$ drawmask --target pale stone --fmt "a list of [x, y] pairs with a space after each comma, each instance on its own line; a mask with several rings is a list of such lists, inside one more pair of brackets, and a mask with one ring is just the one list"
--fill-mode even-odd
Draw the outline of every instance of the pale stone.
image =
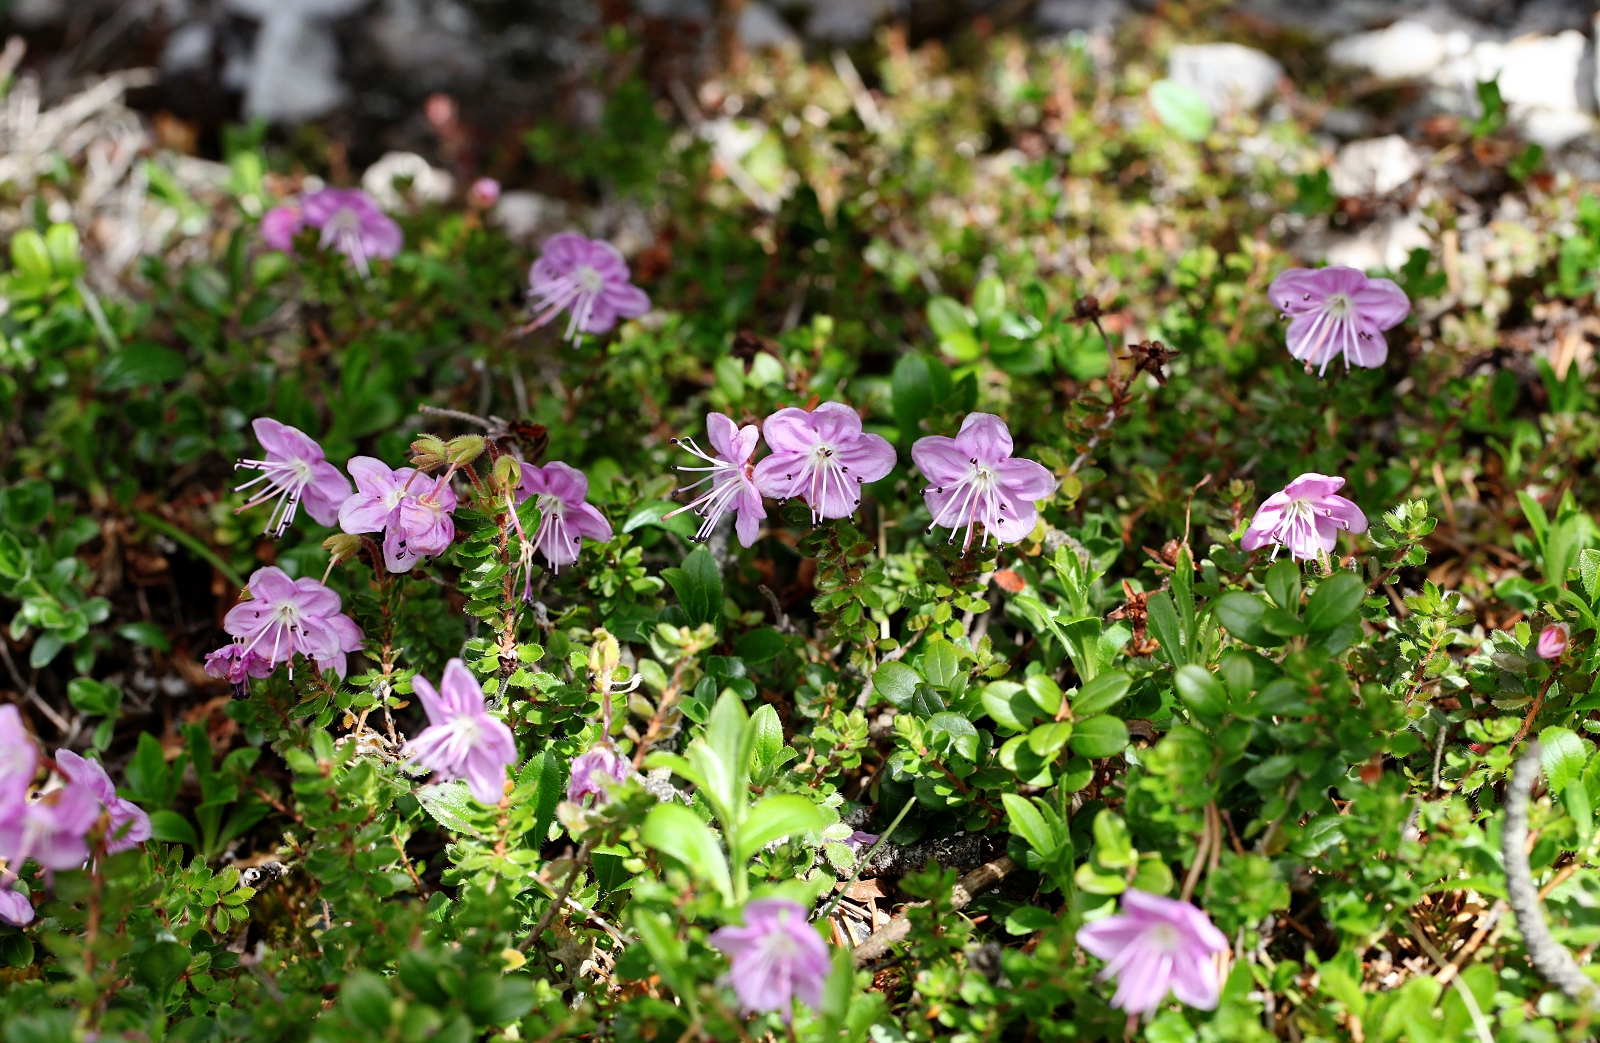
[[1175, 46], [1169, 56], [1169, 75], [1171, 79], [1195, 90], [1206, 102], [1213, 114], [1220, 114], [1235, 106], [1245, 109], [1254, 109], [1269, 97], [1284, 74], [1283, 66], [1263, 52], [1232, 43]]
[[449, 199], [454, 189], [454, 179], [448, 172], [432, 167], [422, 156], [407, 152], [391, 152], [384, 155], [364, 172], [361, 186], [384, 210], [397, 211], [405, 208], [406, 200], [395, 184], [397, 180], [410, 179], [409, 195], [421, 202], [441, 202]]
[[1328, 58], [1338, 64], [1359, 68], [1385, 79], [1401, 79], [1427, 76], [1450, 60], [1467, 55], [1472, 48], [1472, 38], [1462, 30], [1441, 31], [1414, 20], [1401, 20], [1382, 30], [1360, 33], [1337, 41], [1327, 48]]
[[1348, 197], [1365, 197], [1385, 195], [1401, 187], [1422, 171], [1423, 164], [1413, 147], [1399, 134], [1351, 142], [1342, 147], [1329, 171], [1331, 186], [1338, 195]]

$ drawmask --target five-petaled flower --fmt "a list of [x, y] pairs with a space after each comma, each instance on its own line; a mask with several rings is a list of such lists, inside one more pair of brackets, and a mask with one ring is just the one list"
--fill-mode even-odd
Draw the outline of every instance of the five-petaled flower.
[[572, 760], [567, 791], [567, 800], [580, 803], [585, 797], [592, 795], [604, 800], [608, 785], [624, 780], [635, 773], [630, 760], [619, 755], [609, 742], [603, 740]]
[[982, 525], [985, 543], [992, 536], [998, 543], [1013, 543], [1028, 537], [1038, 522], [1035, 502], [1051, 495], [1057, 484], [1049, 470], [1032, 460], [1011, 458], [1013, 443], [1008, 427], [999, 417], [984, 413], [970, 413], [955, 437], [927, 436], [914, 442], [911, 455], [919, 471], [932, 483], [923, 493], [932, 518], [930, 533], [935, 526], [952, 529], [950, 542], [954, 544], [958, 530], [965, 526], [964, 549], [971, 544], [976, 526]]
[[264, 531], [274, 536], [280, 535], [292, 522], [301, 503], [318, 524], [328, 526], [337, 522], [341, 505], [351, 494], [351, 484], [335, 466], [327, 462], [321, 445], [298, 429], [265, 417], [254, 420], [252, 427], [264, 451], [264, 459], [239, 459], [235, 467], [260, 471], [259, 476], [234, 489], [238, 493], [263, 485], [235, 514], [271, 501], [275, 504]]
[[821, 520], [848, 517], [860, 503], [860, 486], [888, 475], [896, 463], [896, 453], [884, 437], [863, 431], [860, 416], [847, 404], [829, 401], [810, 411], [792, 407], [781, 409], [765, 421], [762, 432], [772, 453], [755, 466], [754, 481], [761, 493], [781, 500], [796, 497], [810, 507], [813, 524]]
[[62, 773], [72, 782], [83, 785], [94, 794], [108, 813], [109, 823], [104, 840], [106, 854], [113, 854], [132, 849], [150, 838], [152, 831], [151, 821], [147, 813], [135, 804], [117, 794], [115, 786], [99, 761], [84, 758], [70, 750], [59, 749], [54, 757]]
[[560, 461], [554, 461], [541, 467], [524, 464], [515, 498], [517, 505], [537, 496], [536, 505], [542, 514], [530, 549], [542, 555], [556, 572], [577, 560], [582, 540], [586, 536], [603, 544], [613, 538], [612, 526], [596, 508], [586, 503], [588, 483], [584, 473]]
[[314, 661], [319, 670], [334, 669], [342, 678], [346, 664], [346, 653], [362, 648], [360, 631], [349, 617], [342, 614], [340, 596], [317, 580], [306, 576], [296, 580], [275, 566], [256, 569], [247, 584], [251, 599], [234, 606], [225, 616], [223, 628], [243, 649], [236, 656], [254, 653], [274, 666], [291, 661], [296, 652]]
[[87, 835], [100, 816], [101, 804], [92, 789], [81, 781], [70, 781], [64, 785], [34, 800], [12, 799], [0, 807], [0, 855], [9, 867], [19, 867], [30, 857], [46, 869], [59, 871], [80, 867], [89, 857]]
[[754, 425], [739, 427], [726, 415], [709, 412], [706, 417], [708, 440], [714, 452], [707, 454], [691, 438], [673, 439], [673, 443], [705, 461], [709, 466], [676, 468], [681, 471], [708, 472], [704, 478], [675, 492], [675, 497], [710, 482], [710, 489], [682, 507], [664, 516], [668, 517], [690, 509], [704, 519], [693, 539], [703, 543], [713, 533], [724, 514], [731, 510], [736, 514], [735, 529], [742, 546], [751, 547], [759, 533], [760, 522], [766, 517], [761, 495], [755, 484], [750, 459], [760, 439], [760, 429]]
[[394, 257], [403, 246], [403, 232], [364, 190], [328, 188], [306, 195], [297, 202], [274, 208], [264, 215], [261, 223], [263, 238], [270, 247], [287, 252], [292, 248], [294, 236], [305, 226], [321, 230], [319, 246], [324, 249], [331, 247], [351, 260], [364, 277], [370, 275], [370, 259]]
[[607, 241], [590, 239], [577, 233], [564, 232], [550, 237], [543, 244], [541, 255], [530, 269], [529, 296], [536, 313], [528, 327], [543, 326], [565, 308], [570, 314], [564, 338], [575, 343], [583, 333], [601, 334], [610, 331], [619, 319], [637, 318], [651, 311], [650, 297], [632, 284], [628, 266], [619, 251]]
[[1130, 889], [1122, 894], [1122, 912], [1082, 926], [1075, 937], [1084, 950], [1108, 963], [1097, 977], [1103, 981], [1116, 976], [1119, 982], [1111, 1004], [1131, 1014], [1147, 1014], [1157, 1009], [1170, 991], [1181, 1003], [1203, 1010], [1215, 1009], [1219, 998], [1219, 980], [1212, 954], [1228, 949], [1227, 939], [1211, 922], [1206, 913], [1190, 903]]
[[1342, 353], [1348, 366], [1374, 368], [1382, 366], [1387, 356], [1387, 344], [1382, 332], [1399, 324], [1410, 312], [1410, 303], [1405, 293], [1391, 279], [1367, 277], [1360, 269], [1343, 266], [1330, 266], [1319, 269], [1291, 268], [1277, 277], [1268, 289], [1269, 299], [1291, 320], [1286, 337], [1291, 356], [1324, 373], [1330, 361]]
[[1317, 559], [1334, 549], [1340, 528], [1357, 534], [1367, 531], [1368, 521], [1357, 504], [1336, 493], [1345, 483], [1345, 478], [1306, 472], [1282, 490], [1267, 498], [1258, 509], [1241, 542], [1243, 549], [1253, 551], [1274, 543], [1274, 558], [1278, 547], [1287, 548], [1295, 560]]
[[710, 934], [709, 942], [730, 957], [729, 979], [745, 1013], [779, 1012], [787, 1024], [792, 1018], [792, 1000], [797, 997], [816, 1011], [821, 1007], [824, 984], [832, 969], [827, 945], [808, 922], [806, 910], [797, 903], [784, 899], [768, 898], [749, 901], [743, 909], [744, 926], [725, 926]]
[[339, 510], [339, 525], [346, 533], [357, 534], [383, 531], [385, 566], [392, 573], [408, 573], [422, 557], [440, 554], [447, 550], [456, 535], [452, 516], [458, 500], [449, 482], [430, 478], [410, 467], [392, 469], [376, 458], [360, 456], [351, 458], [347, 465], [356, 485], [356, 491]]
[[508, 726], [487, 712], [482, 689], [460, 658], [448, 661], [438, 690], [420, 673], [413, 680], [413, 690], [420, 699], [430, 724], [405, 747], [421, 765], [433, 771], [442, 782], [465, 779], [476, 800], [488, 805], [497, 805], [505, 794], [506, 769], [515, 763], [517, 754], [514, 736]]

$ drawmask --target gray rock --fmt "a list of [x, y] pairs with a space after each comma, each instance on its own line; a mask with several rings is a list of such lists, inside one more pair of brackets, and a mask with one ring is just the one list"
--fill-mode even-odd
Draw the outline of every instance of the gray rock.
[[1415, 20], [1403, 19], [1382, 30], [1360, 33], [1337, 41], [1328, 47], [1327, 54], [1330, 60], [1338, 64], [1362, 69], [1385, 79], [1413, 78], [1427, 76], [1440, 68], [1449, 60], [1467, 55], [1472, 50], [1473, 38], [1463, 30], [1442, 31]]
[[1369, 197], [1386, 195], [1406, 184], [1422, 170], [1422, 160], [1407, 140], [1397, 134], [1384, 137], [1351, 142], [1341, 148], [1334, 163], [1329, 169], [1331, 186], [1338, 195], [1346, 197]]
[[171, 33], [165, 42], [160, 59], [160, 68], [169, 75], [204, 69], [210, 65], [215, 36], [213, 28], [205, 22], [193, 22], [181, 26]]
[[1034, 17], [1037, 24], [1046, 31], [1063, 32], [1078, 30], [1090, 32], [1103, 32], [1113, 28], [1130, 12], [1126, 0], [1045, 0], [1037, 6]]
[[741, 44], [748, 49], [757, 50], [770, 47], [800, 46], [800, 38], [775, 9], [759, 0], [749, 0], [741, 11], [738, 26], [738, 33]]
[[1414, 248], [1432, 248], [1433, 242], [1415, 213], [1374, 222], [1357, 233], [1328, 239], [1319, 248], [1308, 251], [1314, 256], [1319, 255], [1330, 264], [1346, 265], [1367, 271], [1378, 268], [1397, 270], [1404, 265]]
[[1254, 109], [1269, 97], [1284, 74], [1283, 66], [1263, 52], [1232, 43], [1175, 46], [1169, 56], [1169, 78], [1195, 90], [1205, 101], [1213, 113], [1219, 115], [1231, 108]]
[[424, 4], [423, 0], [386, 0], [379, 14], [370, 21], [368, 32], [390, 69], [420, 78], [425, 89], [442, 88], [453, 82], [470, 81], [482, 75], [485, 64], [482, 34], [469, 9], [454, 0]]
[[1488, 40], [1476, 43], [1469, 54], [1448, 64], [1434, 75], [1434, 82], [1445, 92], [1454, 93], [1456, 110], [1475, 115], [1478, 110], [1475, 91], [1476, 83], [1498, 78], [1502, 99], [1524, 135], [1547, 148], [1557, 148], [1594, 130], [1594, 121], [1588, 113], [1594, 105], [1590, 43], [1583, 34], [1570, 29], [1552, 36], [1527, 36], [1505, 43]]
[[354, 12], [365, 0], [227, 0], [227, 10], [261, 21], [246, 77], [245, 115], [277, 122], [295, 122], [317, 118], [331, 112], [345, 100], [348, 92], [339, 77], [339, 53], [327, 20]]
[[908, 6], [907, 0], [814, 0], [804, 28], [806, 37], [823, 43], [850, 44], [868, 39], [880, 22], [905, 11]]

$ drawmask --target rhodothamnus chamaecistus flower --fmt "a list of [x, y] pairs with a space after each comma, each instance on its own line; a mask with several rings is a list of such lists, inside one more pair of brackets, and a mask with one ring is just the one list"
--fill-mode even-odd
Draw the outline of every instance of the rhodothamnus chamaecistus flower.
[[67, 778], [88, 788], [106, 809], [110, 821], [105, 837], [105, 850], [109, 855], [136, 847], [151, 836], [152, 828], [149, 815], [135, 804], [119, 796], [111, 779], [98, 761], [87, 759], [69, 750], [61, 749], [55, 755], [56, 763]]
[[710, 943], [729, 956], [731, 983], [745, 1013], [780, 1012], [787, 1023], [792, 1017], [792, 1000], [797, 997], [815, 1010], [821, 1007], [823, 986], [832, 968], [827, 945], [808, 922], [806, 910], [794, 901], [771, 898], [751, 900], [743, 909], [744, 926], [725, 926], [710, 934]]
[[567, 800], [578, 802], [591, 795], [605, 798], [607, 784], [620, 781], [635, 773], [631, 762], [618, 754], [608, 742], [600, 742], [572, 760], [567, 791]]
[[305, 226], [304, 217], [297, 202], [292, 202], [269, 209], [261, 218], [260, 229], [264, 242], [272, 249], [286, 253], [292, 251], [294, 238]]
[[87, 860], [89, 852], [86, 836], [100, 816], [101, 803], [89, 785], [70, 780], [67, 784], [35, 800], [22, 799], [0, 807], [0, 855], [9, 867], [19, 867], [30, 857], [48, 870], [64, 870], [76, 868]]
[[300, 203], [305, 225], [321, 230], [319, 245], [325, 249], [331, 247], [351, 260], [364, 277], [370, 274], [369, 260], [376, 258], [392, 258], [403, 247], [403, 235], [397, 223], [382, 211], [374, 200], [364, 190], [329, 188], [304, 196]]
[[544, 241], [541, 255], [530, 270], [529, 295], [536, 312], [530, 326], [542, 326], [565, 308], [570, 315], [564, 338], [575, 342], [582, 333], [602, 334], [612, 329], [619, 319], [635, 318], [650, 312], [650, 298], [632, 283], [628, 266], [619, 251], [607, 241], [590, 239], [575, 233], [560, 233]]
[[1564, 624], [1551, 624], [1542, 630], [1536, 645], [1536, 652], [1538, 656], [1546, 660], [1557, 659], [1565, 652], [1568, 641], [1568, 627]]
[[276, 667], [272, 662], [242, 644], [235, 642], [206, 654], [204, 667], [205, 672], [212, 677], [229, 681], [235, 688], [243, 689], [251, 678], [259, 679], [269, 676]]
[[740, 427], [724, 414], [708, 413], [706, 417], [708, 440], [714, 452], [707, 454], [691, 438], [673, 439], [674, 443], [703, 460], [710, 466], [702, 467], [678, 467], [681, 471], [709, 473], [699, 481], [678, 491], [673, 495], [685, 494], [709, 482], [711, 489], [667, 516], [686, 510], [694, 511], [704, 519], [694, 539], [702, 542], [708, 539], [725, 513], [731, 510], [736, 514], [735, 530], [742, 545], [749, 548], [758, 536], [760, 523], [766, 516], [761, 495], [754, 482], [750, 459], [760, 439], [760, 430], [754, 425]]
[[1345, 478], [1306, 472], [1263, 502], [1243, 537], [1241, 545], [1246, 550], [1257, 550], [1270, 543], [1288, 549], [1295, 560], [1310, 560], [1332, 551], [1336, 545], [1338, 530], [1342, 529], [1358, 534], [1367, 531], [1368, 522], [1360, 508], [1349, 499], [1336, 494], [1345, 483]]
[[997, 415], [970, 413], [955, 437], [927, 436], [914, 442], [911, 455], [918, 469], [932, 484], [923, 491], [932, 519], [929, 531], [935, 526], [952, 529], [951, 543], [956, 539], [955, 530], [966, 528], [964, 547], [970, 545], [977, 525], [983, 526], [985, 542], [991, 536], [1001, 543], [1014, 543], [1030, 535], [1037, 523], [1036, 501], [1052, 494], [1057, 483], [1049, 470], [1034, 461], [1012, 458], [1013, 441], [1006, 424]]
[[347, 652], [361, 648], [360, 632], [352, 620], [342, 614], [340, 596], [314, 578], [292, 579], [279, 568], [268, 566], [254, 571], [247, 586], [251, 599], [234, 606], [224, 618], [224, 629], [242, 649], [237, 656], [253, 653], [274, 666], [291, 661], [296, 652], [314, 661], [319, 669], [334, 669], [343, 677]]
[[339, 512], [339, 524], [346, 533], [384, 532], [385, 567], [392, 573], [409, 572], [422, 557], [444, 553], [454, 539], [455, 531], [452, 515], [458, 500], [449, 483], [417, 472], [414, 468], [392, 469], [375, 458], [360, 456], [351, 458], [347, 465], [356, 485], [356, 492], [344, 503]]
[[33, 908], [28, 896], [14, 889], [18, 877], [8, 869], [0, 873], [0, 921], [18, 927], [24, 926], [33, 919]]
[[1375, 368], [1381, 366], [1387, 358], [1387, 345], [1382, 332], [1402, 322], [1411, 309], [1406, 294], [1391, 279], [1367, 277], [1361, 270], [1343, 266], [1331, 266], [1319, 269], [1290, 268], [1275, 279], [1268, 291], [1272, 303], [1291, 319], [1286, 336], [1290, 355], [1323, 373], [1331, 360], [1342, 354], [1348, 366]]
[[20, 803], [25, 799], [38, 767], [38, 751], [23, 725], [19, 710], [13, 705], [0, 706], [0, 809]]
[[609, 542], [614, 535], [610, 524], [597, 509], [586, 503], [588, 484], [584, 473], [560, 461], [553, 461], [541, 467], [525, 464], [521, 468], [521, 480], [515, 498], [519, 505], [531, 497], [537, 497], [536, 504], [541, 513], [540, 523], [532, 542], [532, 550], [542, 555], [555, 571], [576, 561], [584, 536], [602, 543]]
[[487, 712], [481, 687], [460, 658], [448, 661], [438, 690], [419, 673], [413, 680], [413, 690], [420, 699], [430, 724], [407, 744], [407, 750], [443, 781], [465, 779], [474, 797], [484, 804], [497, 804], [503, 796], [507, 767], [516, 762], [515, 740], [509, 727]]
[[264, 531], [278, 536], [292, 523], [299, 505], [303, 503], [308, 513], [321, 525], [331, 526], [338, 520], [340, 507], [351, 494], [350, 482], [335, 466], [327, 462], [319, 444], [299, 430], [269, 418], [257, 418], [252, 427], [264, 451], [264, 459], [241, 459], [235, 467], [261, 471], [260, 476], [234, 489], [241, 492], [262, 485], [250, 501], [236, 509], [237, 513], [268, 502], [275, 502]]
[[1219, 980], [1212, 954], [1228, 949], [1227, 939], [1211, 922], [1206, 913], [1190, 903], [1130, 889], [1122, 893], [1122, 912], [1080, 927], [1075, 938], [1083, 949], [1108, 963], [1098, 976], [1101, 981], [1116, 977], [1119, 983], [1111, 1004], [1131, 1014], [1144, 1014], [1156, 1010], [1170, 991], [1180, 1002], [1199, 1009], [1214, 1009], [1219, 999]]
[[849, 517], [860, 502], [860, 486], [885, 477], [893, 468], [897, 457], [891, 445], [879, 435], [864, 432], [859, 415], [846, 403], [824, 402], [811, 411], [791, 407], [782, 409], [766, 420], [762, 430], [772, 454], [755, 466], [754, 481], [760, 492], [778, 499], [799, 498], [810, 507], [813, 521]]

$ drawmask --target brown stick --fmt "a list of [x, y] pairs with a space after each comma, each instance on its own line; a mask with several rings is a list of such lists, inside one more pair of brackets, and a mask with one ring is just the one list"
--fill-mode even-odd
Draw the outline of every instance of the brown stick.
[[[1016, 871], [1017, 865], [1008, 857], [1003, 856], [963, 875], [952, 890], [951, 905], [952, 910], [960, 910], [970, 903], [977, 895], [994, 886]], [[853, 951], [854, 965], [859, 968], [885, 956], [892, 945], [903, 940], [909, 935], [911, 926], [909, 917], [903, 912], [896, 915]]]

